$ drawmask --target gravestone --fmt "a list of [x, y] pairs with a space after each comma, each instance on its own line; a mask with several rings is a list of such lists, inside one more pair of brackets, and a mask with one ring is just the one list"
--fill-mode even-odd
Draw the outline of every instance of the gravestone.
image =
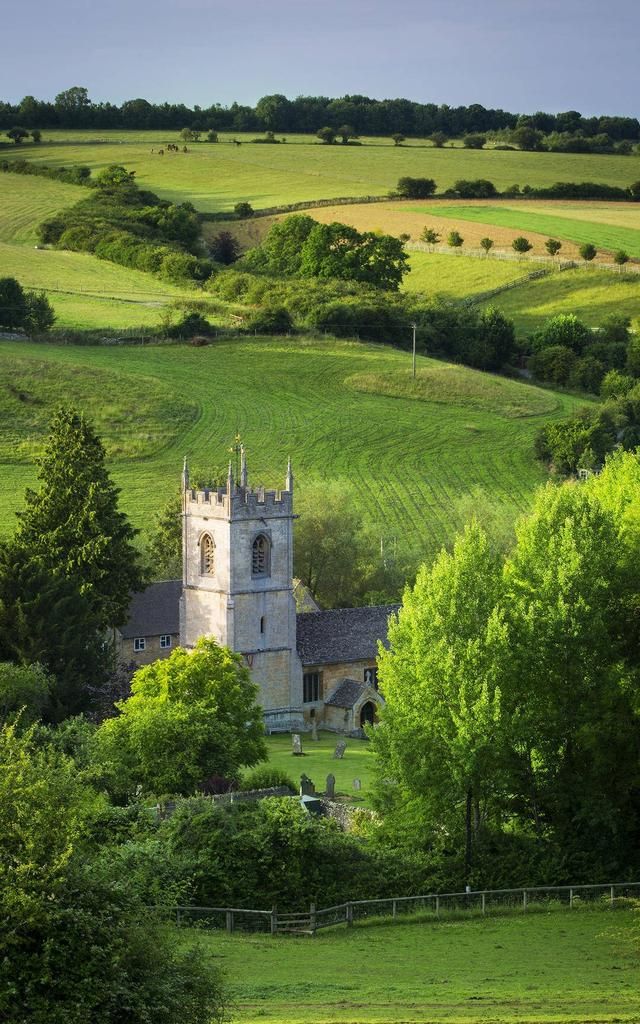
[[300, 796], [311, 796], [315, 795], [315, 787], [313, 782], [307, 775], [303, 773], [300, 778]]
[[319, 737], [318, 736], [317, 722], [314, 716], [312, 720], [312, 726], [311, 737], [313, 741], [318, 741]]
[[292, 752], [293, 756], [302, 756], [303, 753], [302, 748], [302, 743], [300, 734], [292, 734]]
[[326, 785], [325, 796], [329, 799], [333, 799], [335, 796], [335, 776], [330, 773], [326, 779]]
[[342, 740], [337, 743], [334, 753], [333, 758], [336, 759], [342, 759], [347, 746], [345, 741]]
[[353, 786], [354, 790], [359, 791], [361, 790], [361, 779], [357, 778], [353, 780]]

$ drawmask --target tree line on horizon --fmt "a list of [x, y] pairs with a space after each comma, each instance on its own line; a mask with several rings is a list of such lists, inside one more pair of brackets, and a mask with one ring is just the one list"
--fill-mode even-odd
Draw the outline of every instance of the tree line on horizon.
[[129, 99], [120, 105], [90, 100], [86, 87], [74, 86], [59, 93], [52, 102], [28, 95], [16, 104], [0, 100], [0, 130], [18, 123], [28, 128], [156, 129], [160, 130], [181, 129], [188, 125], [196, 130], [265, 131], [314, 133], [323, 125], [337, 126], [347, 124], [361, 135], [388, 135], [400, 133], [406, 136], [428, 137], [435, 131], [454, 138], [473, 132], [499, 131], [524, 127], [546, 134], [555, 132], [582, 135], [589, 137], [605, 134], [614, 140], [640, 140], [640, 122], [637, 118], [619, 115], [587, 117], [574, 110], [554, 114], [540, 111], [530, 114], [518, 114], [477, 104], [453, 107], [446, 104], [422, 103], [402, 98], [378, 100], [362, 95], [348, 95], [338, 98], [319, 96], [299, 96], [291, 100], [281, 94], [264, 95], [254, 106], [232, 103], [229, 107], [216, 103], [206, 106], [164, 102], [154, 104], [143, 98]]

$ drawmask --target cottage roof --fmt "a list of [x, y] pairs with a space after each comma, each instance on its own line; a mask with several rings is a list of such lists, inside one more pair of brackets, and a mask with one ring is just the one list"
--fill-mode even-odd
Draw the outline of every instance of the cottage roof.
[[127, 639], [179, 633], [179, 602], [182, 591], [182, 580], [170, 580], [150, 584], [144, 591], [134, 594], [130, 604], [128, 621], [120, 630], [122, 637]]
[[378, 641], [387, 642], [388, 617], [399, 609], [399, 604], [367, 607], [328, 610], [297, 615], [297, 649], [303, 665], [317, 665], [368, 660], [375, 661], [377, 655]]

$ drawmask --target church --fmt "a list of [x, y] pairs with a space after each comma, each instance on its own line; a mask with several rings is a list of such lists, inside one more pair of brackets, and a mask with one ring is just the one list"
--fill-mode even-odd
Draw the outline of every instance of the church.
[[230, 463], [225, 487], [200, 490], [191, 487], [186, 459], [182, 479], [182, 552], [183, 578], [151, 584], [144, 592], [133, 596], [128, 622], [116, 634], [118, 660], [142, 665], [168, 655], [175, 646], [192, 647], [203, 634], [241, 654], [258, 688], [267, 731], [304, 731], [314, 727], [352, 735], [360, 734], [363, 726], [374, 721], [382, 699], [376, 687], [378, 641], [386, 642], [388, 618], [399, 606], [296, 611], [293, 574], [294, 482], [290, 459], [283, 489], [250, 488], [245, 449], [241, 447], [238, 479]]

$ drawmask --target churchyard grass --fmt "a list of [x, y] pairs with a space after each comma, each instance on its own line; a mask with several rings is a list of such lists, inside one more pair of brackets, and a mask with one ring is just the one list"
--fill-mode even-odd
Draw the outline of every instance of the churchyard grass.
[[218, 144], [201, 143], [189, 144], [187, 152], [158, 154], [157, 150], [169, 141], [179, 142], [178, 132], [112, 133], [46, 130], [43, 144], [2, 149], [4, 158], [22, 157], [54, 165], [85, 164], [95, 169], [117, 162], [136, 172], [137, 182], [164, 197], [178, 201], [190, 200], [200, 211], [229, 211], [241, 199], [258, 208], [313, 199], [348, 196], [383, 195], [394, 189], [400, 176], [434, 177], [441, 191], [453, 185], [456, 179], [489, 178], [500, 191], [516, 183], [535, 186], [550, 185], [557, 181], [595, 181], [626, 187], [640, 177], [640, 157], [634, 156], [534, 153], [495, 150], [473, 151], [454, 146], [437, 149], [422, 139], [397, 148], [389, 139], [361, 139], [362, 146], [321, 145], [313, 136], [287, 136], [287, 145], [253, 145], [248, 141], [261, 133], [235, 134], [242, 146], [231, 145], [232, 133], [222, 133]]
[[640, 962], [638, 958], [638, 910], [564, 910], [537, 912], [483, 919], [368, 923], [318, 933], [314, 939], [240, 934], [179, 932], [179, 941], [202, 942], [214, 952], [227, 976], [237, 1024], [372, 1024], [444, 1022], [448, 1024], [588, 1024], [637, 1021], [640, 1016]]
[[[357, 391], [349, 381], [356, 374], [395, 374], [409, 369], [411, 355], [383, 346], [332, 340], [255, 338], [219, 340], [204, 348], [181, 345], [79, 347], [0, 341], [0, 370], [5, 368], [0, 393], [0, 528], [6, 535], [23, 500], [24, 488], [36, 481], [32, 457], [45, 435], [45, 420], [60, 400], [75, 404], [103, 424], [106, 444], [114, 453], [110, 467], [122, 493], [122, 504], [136, 526], [148, 531], [155, 513], [177, 488], [183, 456], [187, 453], [195, 466], [219, 468], [236, 433], [240, 432], [248, 448], [251, 480], [273, 486], [283, 482], [288, 454], [293, 455], [299, 506], [309, 486], [329, 479], [348, 486], [363, 517], [388, 544], [407, 545], [415, 555], [428, 557], [451, 538], [467, 516], [469, 500], [486, 494], [505, 525], [527, 507], [532, 490], [547, 477], [535, 460], [531, 443], [540, 424], [550, 418], [563, 417], [586, 400], [504, 380], [496, 392], [491, 378], [461, 366], [448, 371], [451, 403]], [[140, 426], [134, 407], [141, 389], [148, 393], [145, 424]], [[100, 410], [117, 399], [117, 423]], [[444, 364], [419, 357], [419, 368], [438, 368]], [[16, 437], [27, 437], [26, 447], [16, 454]], [[484, 406], [477, 398], [486, 381], [489, 386]], [[181, 417], [161, 411], [183, 406]], [[93, 372], [99, 385], [91, 389], [86, 383]], [[153, 424], [154, 414], [164, 419], [162, 425]]]
[[[368, 806], [373, 768], [373, 754], [368, 740], [346, 738], [346, 751], [341, 759], [334, 758], [336, 744], [342, 738], [334, 733], [319, 731], [317, 740], [313, 739], [310, 733], [301, 734], [303, 756], [293, 756], [291, 734], [275, 734], [267, 737], [268, 757], [269, 766], [286, 772], [297, 785], [303, 772], [313, 781], [317, 792], [324, 792], [327, 775], [333, 774], [336, 781], [335, 793], [338, 798], [348, 797], [355, 806]], [[353, 781], [360, 778], [361, 790], [354, 789]]]

